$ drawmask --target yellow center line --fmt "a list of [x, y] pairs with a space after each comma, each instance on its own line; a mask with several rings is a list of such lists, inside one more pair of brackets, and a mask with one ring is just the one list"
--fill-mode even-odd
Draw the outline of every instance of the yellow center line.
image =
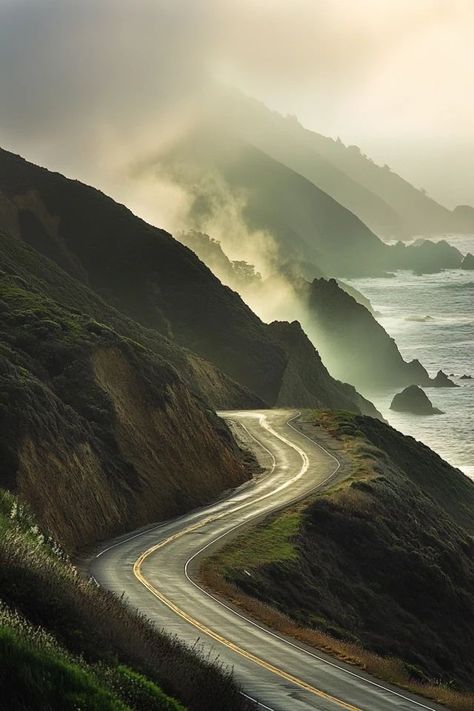
[[135, 576], [152, 594], [177, 615], [197, 629], [234, 652], [272, 673], [312, 694], [332, 703], [347, 711], [361, 711], [358, 708], [318, 689], [289, 673], [271, 664], [233, 643], [197, 620], [180, 608], [161, 592], [144, 577], [141, 568], [145, 560], [156, 551], [185, 535], [198, 529], [210, 522], [220, 519], [227, 514], [223, 513], [208, 518], [174, 534], [144, 551], [134, 563], [133, 572]]

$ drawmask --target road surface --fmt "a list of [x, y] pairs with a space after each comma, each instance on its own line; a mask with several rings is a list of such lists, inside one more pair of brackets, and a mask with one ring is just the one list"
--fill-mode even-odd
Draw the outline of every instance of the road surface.
[[193, 578], [200, 557], [251, 521], [336, 480], [341, 474], [340, 463], [335, 457], [296, 428], [297, 413], [284, 410], [221, 413], [266, 466], [266, 473], [253, 482], [249, 482], [218, 502], [173, 520], [114, 540], [103, 546], [91, 561], [89, 572], [100, 585], [126, 597], [131, 605], [137, 607], [159, 626], [192, 645], [198, 638], [207, 650], [232, 667], [245, 695], [259, 702], [259, 709], [275, 711], [308, 711], [315, 708], [324, 711], [407, 711], [438, 710], [442, 707], [384, 683], [323, 653], [281, 636], [254, 622], [205, 591]]

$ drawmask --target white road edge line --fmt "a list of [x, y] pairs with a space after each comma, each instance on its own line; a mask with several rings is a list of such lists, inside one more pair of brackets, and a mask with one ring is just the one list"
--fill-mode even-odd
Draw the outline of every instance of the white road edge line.
[[[336, 664], [280, 636], [267, 628], [261, 626], [249, 618], [230, 607], [210, 593], [194, 581], [190, 576], [188, 572], [189, 564], [199, 555], [212, 545], [218, 541], [242, 526], [248, 524], [248, 521], [244, 521], [236, 526], [217, 537], [204, 546], [187, 560], [184, 569], [185, 575], [189, 582], [206, 595], [221, 606], [249, 624], [270, 635], [288, 645], [328, 665], [384, 691], [416, 705], [429, 711], [436, 711], [431, 707], [427, 706], [398, 692], [384, 686]], [[337, 465], [335, 469], [326, 479], [321, 482], [312, 490], [307, 494], [309, 495], [320, 488], [336, 475], [341, 466], [341, 462], [330, 452], [321, 445], [293, 426], [291, 423], [301, 415], [300, 411], [298, 414], [288, 420], [286, 424], [290, 426], [293, 430], [307, 439], [318, 447], [335, 461]], [[267, 449], [261, 442], [249, 432], [248, 433], [258, 444]], [[298, 497], [286, 503], [285, 507], [302, 497]], [[287, 440], [291, 447], [298, 451], [297, 447]]]
[[267, 706], [261, 702], [260, 702], [256, 699], [241, 691], [240, 694], [241, 695], [256, 704], [260, 707], [267, 710], [268, 711], [273, 711], [275, 710]]

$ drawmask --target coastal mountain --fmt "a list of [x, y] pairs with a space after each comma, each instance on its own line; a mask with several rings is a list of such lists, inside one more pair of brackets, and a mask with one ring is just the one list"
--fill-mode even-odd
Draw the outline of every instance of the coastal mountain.
[[102, 311], [99, 299], [20, 241], [0, 234], [0, 328], [2, 344], [0, 354], [1, 485], [18, 493], [33, 509], [41, 526], [70, 550], [157, 519], [170, 517], [216, 497], [222, 490], [243, 483], [251, 474], [226, 425], [210, 410], [201, 397], [194, 395], [174, 368], [157, 353], [113, 329], [111, 322], [98, 321], [92, 314]]
[[[200, 232], [192, 231], [180, 236], [207, 263], [214, 268], [225, 283], [239, 289], [250, 302], [265, 303], [270, 301], [279, 281], [283, 279], [289, 296], [286, 307], [293, 317], [301, 319], [303, 328], [317, 346], [320, 355], [334, 377], [354, 384], [363, 391], [367, 392], [416, 384], [424, 386], [451, 387], [454, 383], [441, 372], [433, 379], [419, 361], [405, 362], [395, 342], [377, 320], [370, 302], [356, 289], [340, 280], [320, 278], [310, 282], [298, 276], [298, 270], [286, 265], [277, 273], [264, 279], [257, 273], [252, 265], [229, 260], [219, 242]], [[294, 341], [291, 349], [297, 362], [296, 353], [304, 352], [309, 356], [310, 349], [302, 344], [308, 340], [305, 334], [292, 323], [281, 324], [279, 332], [273, 328], [273, 337], [286, 332], [287, 338], [279, 344], [289, 352], [290, 332]], [[309, 369], [301, 363], [295, 372], [309, 376], [305, 381], [311, 391]], [[285, 404], [280, 393], [279, 404]]]
[[[0, 193], [2, 197], [0, 224], [15, 237], [49, 258], [112, 307], [135, 321], [147, 332], [157, 333], [174, 347], [187, 349], [185, 370], [192, 370], [192, 378], [199, 383], [202, 394], [218, 379], [215, 390], [226, 389], [220, 403], [211, 397], [207, 399], [216, 406], [225, 400], [227, 408], [232, 406], [231, 393], [238, 395], [233, 406], [240, 407], [244, 400], [276, 405], [290, 357], [273, 338], [268, 326], [257, 317], [236, 293], [221, 283], [193, 252], [172, 238], [169, 234], [142, 221], [121, 205], [94, 189], [33, 165], [7, 151], [0, 151]], [[294, 406], [298, 406], [300, 400], [308, 401], [308, 392], [293, 387]], [[347, 405], [347, 390], [334, 381], [332, 387], [334, 395], [340, 386], [341, 404]], [[219, 370], [218, 374], [207, 366], [208, 361]], [[240, 386], [229, 387], [229, 378]], [[359, 413], [359, 407], [354, 401], [352, 409]], [[146, 346], [155, 348], [148, 337]], [[180, 369], [177, 356], [172, 362]], [[376, 414], [372, 407], [369, 414]]]
[[447, 378], [443, 379], [442, 375], [432, 379], [422, 364], [417, 360], [406, 362], [403, 358], [394, 339], [390, 337], [366, 307], [355, 300], [352, 296], [342, 289], [334, 279], [329, 280], [321, 278], [304, 287], [300, 293], [306, 298], [307, 314], [306, 328], [315, 341], [324, 361], [330, 365], [331, 373], [336, 377], [343, 377], [365, 392], [369, 392], [382, 388], [414, 385], [431, 386], [451, 386], [452, 382]]
[[304, 128], [294, 116], [284, 116], [267, 108], [263, 103], [239, 93], [229, 91], [222, 95], [220, 108], [234, 128], [243, 138], [307, 179], [356, 215], [378, 236], [389, 239], [405, 239], [420, 235], [440, 235], [452, 232], [474, 233], [474, 209], [469, 206], [459, 206], [451, 211], [431, 198], [423, 189], [418, 189], [385, 165], [378, 165], [354, 145], [346, 145], [339, 139], [333, 139]]
[[381, 275], [396, 269], [412, 269], [420, 273], [460, 266], [463, 254], [443, 242], [387, 245], [357, 216], [304, 176], [233, 133], [216, 125], [196, 130], [164, 156], [149, 161], [141, 167], [140, 178], [152, 180], [157, 175], [164, 175], [187, 192], [191, 205], [185, 226], [205, 233], [210, 223], [218, 222], [224, 193], [228, 200], [237, 196], [241, 206], [240, 217], [249, 233], [259, 231], [271, 236], [276, 252], [271, 258], [273, 262], [299, 264], [301, 276], [310, 279], [321, 274], [340, 277]]

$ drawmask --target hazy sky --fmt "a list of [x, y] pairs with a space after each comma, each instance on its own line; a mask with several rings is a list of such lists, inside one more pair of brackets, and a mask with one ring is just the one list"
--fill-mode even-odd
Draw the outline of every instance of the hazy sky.
[[209, 76], [238, 87], [285, 114], [296, 114], [307, 127], [357, 145], [379, 162], [386, 163], [447, 205], [474, 201], [474, 0], [248, 0], [0, 0], [0, 143], [29, 157], [90, 181], [105, 167], [149, 146], [153, 148], [194, 116], [205, 103], [210, 91]]

